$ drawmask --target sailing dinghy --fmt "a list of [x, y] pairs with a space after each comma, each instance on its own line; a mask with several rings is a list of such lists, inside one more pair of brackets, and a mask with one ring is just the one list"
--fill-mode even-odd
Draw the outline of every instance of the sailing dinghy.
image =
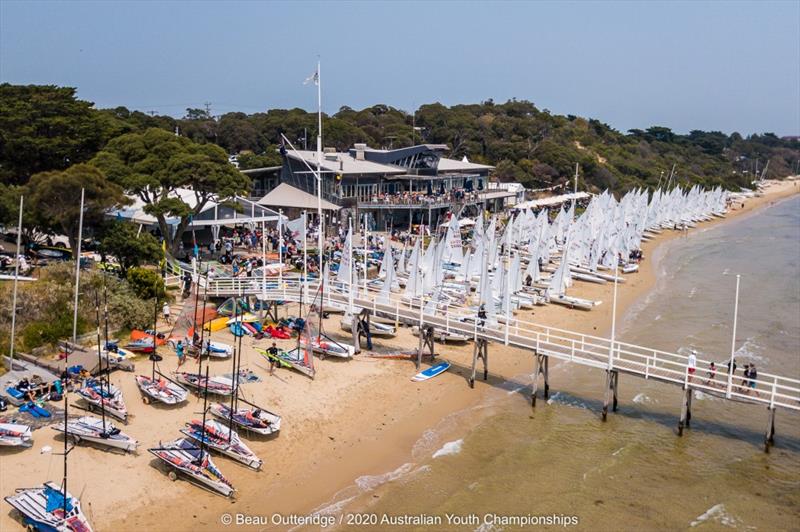
[[203, 421], [193, 420], [187, 424], [186, 428], [180, 430], [183, 434], [199, 442], [203, 442], [209, 448], [231, 458], [256, 470], [260, 469], [263, 462], [240, 438], [236, 431], [219, 421], [213, 420], [205, 420], [205, 431]]
[[14, 495], [5, 497], [6, 501], [24, 516], [25, 523], [36, 530], [63, 532], [92, 532], [91, 526], [82, 511], [80, 501], [68, 492], [64, 492], [61, 487], [52, 482], [46, 482], [43, 486], [32, 488], [19, 489]]
[[78, 391], [78, 393], [91, 407], [102, 408], [109, 414], [126, 423], [128, 414], [126, 405], [121, 391], [109, 383], [104, 385], [103, 383], [94, 379], [87, 379]]
[[[281, 420], [281, 416], [260, 408], [254, 408], [245, 409], [236, 409], [233, 414], [233, 423], [244, 430], [251, 431], [261, 435], [271, 435], [276, 433], [280, 430]], [[212, 415], [224, 420], [229, 420], [231, 416], [231, 410], [229, 406], [221, 403], [213, 403], [209, 410]]]
[[204, 389], [207, 385], [209, 393], [226, 396], [232, 395], [233, 389], [233, 382], [230, 378], [219, 376], [207, 377], [198, 373], [182, 372], [174, 372], [176, 380], [179, 384], [186, 385], [198, 391]]
[[32, 446], [32, 432], [30, 426], [22, 424], [12, 423], [0, 423], [0, 446], [17, 446], [28, 447]]
[[234, 492], [234, 488], [215, 465], [209, 454], [187, 438], [182, 438], [162, 444], [158, 447], [147, 450], [175, 470], [170, 472], [170, 480], [176, 480], [178, 473], [182, 473], [201, 486], [221, 494], [226, 497], [230, 497]]
[[66, 432], [75, 442], [86, 441], [113, 448], [121, 449], [127, 452], [135, 452], [139, 442], [122, 432], [109, 421], [104, 421], [93, 416], [84, 416], [79, 418], [68, 420], [67, 425], [68, 431], [65, 431], [65, 427], [64, 422], [57, 423], [52, 428], [57, 431], [62, 433]]
[[187, 400], [188, 396], [188, 390], [176, 383], [169, 380], [162, 376], [158, 379], [142, 375], [137, 375], [136, 380], [140, 390], [144, 393], [145, 403], [149, 403], [152, 399], [168, 405], [173, 405], [181, 403]]

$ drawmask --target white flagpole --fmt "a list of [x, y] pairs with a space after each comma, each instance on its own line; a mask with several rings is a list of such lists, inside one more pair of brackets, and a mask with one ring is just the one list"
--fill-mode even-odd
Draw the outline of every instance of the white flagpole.
[[322, 125], [321, 102], [321, 65], [318, 59], [317, 74], [318, 104], [318, 124], [317, 147], [317, 194], [319, 226], [318, 241], [318, 246], [320, 261], [320, 272], [322, 265], [323, 243], [324, 225], [322, 211], [322, 184], [323, 186], [321, 171], [322, 149]]
[[355, 286], [354, 281], [355, 270], [353, 258], [353, 244], [352, 221], [352, 217], [348, 218], [349, 227], [348, 236], [349, 236], [348, 255], [349, 278], [348, 295], [348, 309], [352, 320], [353, 312], [353, 306], [354, 290]]
[[740, 275], [737, 273], [736, 280], [736, 290], [734, 310], [734, 314], [732, 338], [730, 359], [728, 369], [728, 373], [726, 398], [730, 398], [731, 395], [734, 359], [735, 352], [738, 311], [738, 306], [740, 282]]
[[20, 195], [19, 217], [17, 237], [14, 284], [13, 285], [12, 308], [11, 339], [10, 337], [10, 355], [11, 365], [9, 369], [13, 370], [14, 347], [15, 337], [15, 323], [17, 304], [17, 295], [19, 271], [21, 240], [22, 227], [23, 209], [24, 197]]
[[72, 339], [73, 344], [77, 344], [77, 327], [78, 307], [79, 291], [80, 269], [81, 242], [82, 238], [83, 215], [84, 205], [85, 189], [81, 188], [81, 195], [78, 238], [77, 246], [76, 269], [75, 291], [74, 302], [73, 329]]
[[[266, 221], [262, 220], [262, 311], [264, 311], [263, 306], [266, 305], [266, 271], [267, 267], [266, 250], [266, 241], [267, 237], [265, 227], [265, 222]], [[264, 316], [267, 313], [263, 312]]]
[[367, 218], [367, 214], [365, 213], [363, 218], [364, 222], [364, 284], [364, 289], [365, 299], [367, 296], [367, 275], [368, 261], [367, 257], [368, 243], [368, 235]]
[[303, 289], [301, 292], [301, 300], [300, 304], [302, 309], [303, 300], [302, 300], [304, 293], [307, 288], [308, 271], [307, 268], [308, 261], [307, 260], [307, 212], [303, 210], [302, 218], [303, 216], [303, 227], [302, 231], [303, 247]]
[[283, 268], [283, 250], [282, 250], [284, 242], [283, 239], [282, 213], [282, 209], [279, 209], [278, 229], [279, 233], [279, 238], [278, 242], [279, 246], [279, 285], [283, 290], [283, 274], [282, 276]]

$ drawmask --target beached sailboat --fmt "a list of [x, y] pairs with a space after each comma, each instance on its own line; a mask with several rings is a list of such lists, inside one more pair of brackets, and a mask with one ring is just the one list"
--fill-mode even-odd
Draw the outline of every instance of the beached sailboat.
[[110, 385], [104, 385], [102, 380], [92, 379], [87, 379], [77, 391], [78, 395], [94, 409], [102, 409], [110, 415], [124, 422], [127, 422], [128, 412], [121, 390]]
[[17, 446], [28, 447], [32, 446], [32, 434], [31, 427], [27, 425], [18, 423], [0, 423], [0, 446]]
[[136, 376], [137, 385], [143, 393], [143, 400], [147, 405], [153, 400], [169, 405], [173, 405], [181, 403], [187, 400], [189, 394], [188, 390], [156, 370], [156, 363], [162, 360], [161, 356], [155, 353], [149, 356], [152, 363], [151, 376], [141, 375]]
[[123, 450], [127, 452], [134, 452], [138, 446], [138, 442], [128, 435], [120, 431], [111, 421], [91, 416], [81, 416], [83, 417], [70, 419], [66, 423], [62, 422], [55, 424], [52, 428], [57, 431], [65, 433], [76, 442], [86, 441], [98, 444], [104, 446]]
[[181, 438], [147, 450], [173, 469], [169, 475], [171, 480], [176, 480], [178, 472], [184, 474], [192, 481], [201, 486], [228, 497], [234, 493], [234, 488], [213, 462], [208, 452], [207, 447], [210, 439], [205, 433], [208, 424], [206, 419], [209, 376], [206, 367], [202, 422], [199, 425], [198, 445], [188, 438]]
[[4, 498], [6, 502], [23, 515], [25, 524], [36, 530], [63, 532], [91, 532], [92, 528], [82, 510], [80, 500], [51, 481], [39, 487], [18, 490], [15, 494]]
[[190, 387], [197, 391], [202, 391], [207, 385], [209, 393], [220, 395], [229, 396], [233, 391], [233, 384], [232, 379], [222, 376], [214, 376], [210, 377], [204, 376], [198, 373], [184, 372], [177, 371], [173, 373], [177, 382], [182, 385]]
[[193, 420], [186, 424], [186, 428], [180, 429], [182, 433], [198, 442], [204, 441], [206, 447], [257, 470], [261, 468], [263, 462], [240, 438], [236, 431], [219, 421], [211, 419], [204, 422], [200, 420]]
[[136, 375], [137, 384], [146, 397], [145, 402], [149, 403], [151, 399], [169, 405], [174, 405], [186, 401], [188, 397], [188, 390], [176, 383], [168, 379], [159, 373], [159, 379], [142, 375]]
[[174, 470], [170, 472], [170, 480], [176, 480], [178, 473], [186, 475], [189, 479], [206, 488], [221, 494], [226, 497], [231, 497], [235, 490], [232, 485], [216, 466], [206, 450], [187, 438], [181, 438], [162, 444], [158, 447], [147, 450]]
[[242, 429], [266, 436], [279, 432], [281, 424], [281, 416], [272, 412], [256, 407], [231, 409], [229, 406], [221, 403], [215, 403], [210, 406], [209, 412], [216, 417], [223, 420], [229, 420], [232, 418], [234, 424]]

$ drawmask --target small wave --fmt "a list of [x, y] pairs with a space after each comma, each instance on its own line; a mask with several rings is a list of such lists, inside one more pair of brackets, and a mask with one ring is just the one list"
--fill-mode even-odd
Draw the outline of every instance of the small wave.
[[519, 392], [523, 390], [528, 386], [526, 385], [521, 385], [507, 392], [507, 395], [512, 395]]
[[345, 506], [355, 499], [357, 497], [354, 495], [343, 499], [326, 505], [312, 511], [310, 515], [336, 515], [342, 512]]
[[712, 520], [725, 526], [732, 527], [736, 527], [739, 521], [738, 519], [728, 513], [723, 503], [720, 503], [713, 506], [690, 523], [690, 527], [695, 527], [707, 521]]
[[693, 287], [690, 291], [687, 298], [692, 299], [696, 293], [697, 289], [696, 287]]
[[617, 456], [625, 447], [623, 446], [612, 453], [612, 456]]
[[655, 402], [648, 396], [644, 393], [639, 393], [633, 398], [633, 402], [639, 404], [647, 404]]
[[704, 392], [699, 390], [695, 390], [694, 393], [694, 398], [698, 400], [712, 400], [710, 401], [716, 400], [716, 398]]
[[413, 471], [414, 463], [406, 463], [395, 470], [381, 475], [367, 475], [356, 478], [355, 484], [363, 491], [370, 491], [381, 485], [395, 480]]
[[735, 352], [735, 357], [745, 359], [750, 362], [757, 362], [764, 363], [768, 362], [768, 358], [758, 353], [763, 348], [755, 342], [754, 337], [748, 337], [745, 341]]
[[547, 404], [556, 404], [584, 409], [586, 410], [591, 409], [589, 405], [573, 397], [564, 395], [560, 392], [556, 392], [548, 399]]
[[436, 458], [449, 455], [457, 454], [461, 451], [463, 444], [463, 439], [457, 440], [445, 443], [440, 449], [433, 453], [432, 458]]
[[654, 321], [658, 321], [663, 317], [661, 316], [663, 315], [659, 314], [654, 317]]

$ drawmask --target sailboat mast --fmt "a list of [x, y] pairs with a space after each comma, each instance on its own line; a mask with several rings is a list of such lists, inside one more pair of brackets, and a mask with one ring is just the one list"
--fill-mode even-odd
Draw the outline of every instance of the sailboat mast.
[[199, 300], [199, 283], [201, 267], [201, 263], [198, 257], [196, 261], [197, 267], [195, 283], [195, 298], [194, 313], [192, 317], [192, 345], [196, 345], [197, 331], [196, 333], [197, 325], [197, 315]]
[[238, 390], [236, 385], [237, 369], [236, 363], [237, 357], [241, 348], [241, 339], [244, 333], [243, 326], [243, 322], [236, 318], [240, 316], [238, 312], [239, 309], [238, 302], [234, 297], [234, 324], [238, 326], [239, 338], [239, 345], [236, 347], [234, 339], [234, 347], [232, 359], [232, 373], [231, 377], [233, 390], [232, 390], [230, 402], [229, 431], [232, 431], [233, 423], [233, 415], [235, 399], [235, 395]]
[[15, 262], [15, 271], [13, 287], [12, 304], [12, 320], [11, 327], [10, 350], [10, 364], [9, 369], [13, 369], [14, 348], [15, 338], [16, 312], [16, 308], [18, 285], [22, 228], [23, 209], [24, 197], [20, 196], [18, 229], [17, 232], [17, 240]]
[[[99, 295], [96, 289], [95, 292], [95, 303], [96, 319], [97, 341], [98, 342], [97, 349], [99, 372], [101, 379], [99, 383], [100, 385], [100, 400], [102, 424], [104, 435], [106, 432], [106, 425], [105, 410], [103, 388], [102, 375], [104, 374], [103, 369], [101, 346], [100, 314], [99, 305]], [[110, 396], [110, 386], [108, 389]]]
[[104, 347], [107, 351], [108, 347], [109, 338], [108, 309], [107, 286], [106, 281], [106, 273], [104, 270], [103, 274], [103, 287], [104, 295], [103, 293], [104, 307], [104, 324], [105, 340]]
[[[205, 331], [205, 320], [207, 304], [208, 278], [208, 273], [206, 272], [204, 279], [204, 289], [203, 306], [201, 322], [200, 344], [199, 349], [198, 362], [202, 360]], [[210, 353], [207, 354], [210, 356]]]
[[153, 335], [152, 333], [153, 342], [152, 361], [153, 359], [152, 374], [152, 380], [155, 380], [155, 367], [157, 351], [156, 340], [156, 333], [158, 310], [158, 298], [157, 293], [154, 298], [154, 312]]
[[[85, 193], [85, 189], [81, 188], [81, 195], [78, 234], [77, 243], [76, 270], [75, 292], [74, 297], [73, 330], [73, 346], [77, 344], [77, 324], [80, 272], [80, 261]], [[69, 450], [68, 446], [69, 438], [68, 422], [69, 416], [68, 409], [69, 405], [68, 401], [67, 384], [65, 381], [64, 392], [64, 448], [63, 477], [62, 481], [63, 491], [63, 519], [66, 523], [68, 499], [67, 495], [68, 491], [68, 454]], [[70, 346], [65, 351], [65, 366], [66, 380], [69, 381], [69, 360]]]
[[205, 381], [204, 392], [203, 415], [202, 422], [202, 429], [200, 443], [200, 461], [202, 462], [205, 453], [206, 441], [206, 422], [207, 410], [208, 388], [209, 376], [208, 367], [206, 367]]

